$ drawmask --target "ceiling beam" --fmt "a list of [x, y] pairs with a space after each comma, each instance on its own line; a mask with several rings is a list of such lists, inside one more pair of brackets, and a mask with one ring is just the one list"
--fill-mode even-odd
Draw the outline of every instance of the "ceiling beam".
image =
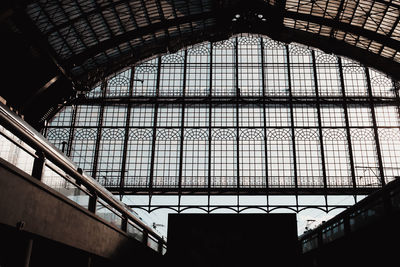
[[346, 23], [344, 23], [334, 19], [329, 19], [321, 17], [289, 11], [286, 11], [284, 15], [285, 17], [290, 18], [296, 20], [300, 20], [330, 27], [333, 29], [340, 30], [344, 32], [351, 33], [368, 38], [370, 40], [375, 41], [384, 45], [392, 48], [398, 50], [400, 46], [400, 41], [394, 39], [389, 37], [390, 36], [383, 35], [373, 31]]
[[112, 39], [108, 39], [96, 45], [89, 48], [83, 52], [72, 57], [66, 60], [63, 65], [67, 68], [70, 68], [74, 66], [83, 64], [86, 60], [100, 53], [124, 43], [134, 39], [139, 38], [144, 35], [150, 34], [160, 30], [168, 29], [168, 28], [190, 22], [203, 20], [208, 18], [216, 16], [216, 12], [213, 11], [189, 16], [180, 17], [173, 19], [163, 21], [133, 30], [127, 32], [119, 35]]

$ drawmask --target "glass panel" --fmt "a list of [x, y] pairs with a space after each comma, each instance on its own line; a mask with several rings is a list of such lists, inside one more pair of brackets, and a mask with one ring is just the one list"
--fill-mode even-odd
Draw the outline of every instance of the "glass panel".
[[[25, 143], [20, 140], [3, 127], [0, 125], [0, 157], [17, 167], [26, 173], [31, 175], [34, 161], [34, 151], [28, 147]], [[29, 149], [29, 153], [20, 147], [19, 144]]]
[[343, 75], [345, 91], [347, 96], [368, 96], [367, 84], [364, 67], [357, 63], [343, 58]]
[[67, 127], [71, 126], [73, 111], [73, 110], [72, 106], [67, 106], [62, 109], [52, 118], [51, 119], [48, 124], [49, 127], [61, 126], [65, 126]]
[[126, 169], [125, 178], [125, 187], [145, 187], [149, 186], [149, 182], [151, 161], [152, 148], [153, 130], [152, 128], [133, 128], [129, 130], [129, 134], [127, 146], [127, 157], [125, 169]]
[[240, 129], [239, 153], [240, 171], [240, 186], [243, 187], [256, 188], [254, 187], [265, 188], [266, 184], [265, 155], [265, 151], [264, 134], [262, 129], [252, 128], [254, 129]]
[[261, 42], [259, 37], [245, 36], [241, 37], [238, 37], [238, 56], [239, 82], [240, 96], [258, 96], [263, 94], [262, 87], [261, 57], [261, 50], [260, 48]]
[[100, 217], [114, 225], [118, 228], [121, 228], [122, 224], [122, 221], [121, 214], [120, 214], [113, 209], [112, 207], [105, 203], [101, 201], [97, 201], [96, 206], [96, 210], [95, 214]]
[[380, 185], [380, 178], [377, 155], [376, 152], [376, 145], [374, 137], [373, 129], [351, 129], [351, 136], [353, 155], [354, 166], [356, 175], [356, 180], [357, 186], [362, 187], [371, 187]]
[[97, 128], [75, 128], [74, 131], [74, 137], [71, 149], [71, 158], [77, 166], [81, 168], [86, 172], [91, 175], [93, 170], [93, 164], [94, 160], [96, 143], [97, 135]]
[[175, 128], [167, 129], [163, 129], [159, 128], [161, 129], [157, 129], [157, 139], [155, 145], [154, 172], [154, 187], [177, 187], [179, 183], [179, 166], [180, 144], [180, 129]]
[[262, 127], [264, 124], [264, 118], [263, 109], [261, 105], [250, 104], [248, 105], [240, 105], [238, 110], [239, 114], [239, 127]]
[[157, 73], [158, 59], [154, 59], [149, 61], [148, 61], [139, 65], [135, 67], [135, 70], [133, 84], [133, 96], [156, 96]]
[[264, 50], [264, 67], [265, 81], [265, 96], [288, 96], [289, 94], [288, 72], [287, 67], [287, 54], [286, 45], [268, 38], [263, 38]]
[[141, 242], [142, 242], [144, 237], [143, 232], [140, 227], [133, 223], [134, 222], [128, 221], [127, 228], [127, 234], [132, 237]]
[[393, 83], [391, 79], [387, 76], [372, 69], [369, 69], [369, 72], [371, 81], [371, 85], [372, 93], [374, 96], [383, 97], [395, 97], [395, 92]]
[[325, 166], [326, 170], [327, 182], [328, 187], [352, 187], [352, 180], [350, 166], [350, 158], [348, 149], [347, 134], [345, 129], [323, 129], [323, 145], [325, 160]]
[[212, 96], [236, 96], [235, 72], [235, 39], [228, 40], [219, 42], [213, 44], [213, 51], [212, 82], [213, 80], [212, 89]]
[[107, 85], [106, 97], [119, 97], [130, 96], [130, 91], [129, 93], [130, 88], [131, 70], [129, 69], [125, 71], [118, 74], [112, 78], [108, 80]]
[[208, 170], [209, 142], [208, 129], [185, 129], [184, 136], [183, 150], [183, 154], [182, 187], [207, 187], [208, 183]]
[[69, 177], [65, 173], [53, 165], [51, 167], [46, 165], [44, 169], [43, 174], [41, 181], [42, 182], [50, 187], [68, 198], [81, 206], [88, 209], [89, 201], [89, 195], [80, 188], [65, 178], [63, 177]]
[[237, 186], [237, 171], [236, 144], [236, 129], [213, 129], [212, 134], [212, 140], [211, 147], [212, 151], [211, 158], [211, 167], [212, 165], [211, 175], [212, 179], [211, 184], [212, 187], [224, 187], [228, 188]]
[[185, 91], [186, 96], [208, 96], [210, 91], [210, 55], [211, 51], [209, 42], [192, 47], [187, 50], [187, 60], [186, 93]]
[[108, 127], [122, 127], [126, 125], [127, 106], [106, 106], [104, 107], [103, 120], [103, 126]]
[[342, 96], [342, 88], [340, 80], [339, 68], [338, 63], [338, 58], [334, 55], [330, 54], [326, 54], [319, 51], [315, 51], [315, 56], [317, 72], [318, 85], [319, 95], [322, 96]]
[[400, 149], [399, 151], [400, 143], [400, 129], [396, 128], [388, 129], [384, 129], [380, 128], [382, 129], [378, 129], [378, 133], [380, 141], [380, 146], [382, 157], [384, 175], [387, 183], [400, 177]]
[[174, 54], [169, 54], [161, 57], [162, 66], [161, 64], [160, 85], [160, 89], [159, 96], [182, 96], [183, 94], [184, 65], [185, 57], [185, 51], [181, 51]]
[[306, 47], [298, 45], [289, 45], [290, 63], [290, 78], [292, 82], [292, 92], [293, 96], [315, 96], [316, 94], [314, 79], [314, 75], [312, 63], [311, 51]]
[[99, 153], [96, 178], [103, 186], [108, 187], [117, 187], [120, 185], [121, 169], [122, 160], [123, 154], [123, 147], [125, 135], [125, 129], [107, 129], [102, 129], [101, 140], [99, 146]]
[[322, 169], [322, 163], [320, 147], [319, 134], [317, 129], [298, 129], [295, 131], [296, 145], [296, 151], [298, 186], [301, 187], [321, 187], [325, 184], [323, 182]]
[[157, 126], [160, 127], [179, 127], [181, 124], [182, 118], [181, 120], [182, 112], [182, 106], [180, 105], [160, 105], [158, 109], [158, 115]]

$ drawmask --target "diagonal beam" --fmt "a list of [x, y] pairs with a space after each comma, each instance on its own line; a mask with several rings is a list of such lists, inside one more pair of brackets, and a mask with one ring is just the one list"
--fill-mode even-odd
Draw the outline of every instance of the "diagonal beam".
[[[171, 27], [194, 21], [203, 20], [209, 18], [216, 18], [219, 16], [216, 11], [212, 11], [204, 13], [181, 17], [163, 21], [156, 23], [130, 31], [115, 37], [115, 38], [106, 40], [86, 50], [85, 51], [66, 60], [65, 65], [67, 69], [75, 65], [81, 65], [88, 59], [102, 52], [134, 39], [139, 38], [144, 35], [153, 33], [160, 30], [164, 30]], [[383, 44], [394, 49], [398, 49], [400, 46], [400, 41], [393, 39], [389, 37], [363, 28], [329, 19], [310, 15], [297, 13], [298, 12], [284, 11], [284, 17], [311, 22], [317, 24], [324, 25], [347, 32], [366, 37], [367, 38]]]
[[389, 37], [370, 30], [355, 26], [350, 24], [337, 21], [333, 19], [328, 19], [326, 18], [289, 11], [286, 11], [284, 15], [285, 17], [290, 18], [296, 20], [300, 20], [308, 22], [316, 23], [316, 24], [328, 26], [346, 32], [355, 34], [359, 36], [363, 36], [369, 39], [380, 43], [392, 48], [396, 50], [400, 47], [400, 41], [393, 39]]
[[147, 26], [136, 29], [114, 37], [116, 38], [106, 40], [90, 48], [79, 54], [67, 59], [64, 65], [68, 68], [70, 68], [74, 65], [80, 65], [90, 58], [97, 54], [107, 50], [111, 48], [116, 47], [121, 44], [140, 37], [144, 35], [153, 33], [159, 30], [163, 30], [175, 26], [194, 21], [196, 21], [214, 17], [217, 15], [215, 11], [205, 12], [205, 13], [182, 17], [177, 18], [163, 21]]

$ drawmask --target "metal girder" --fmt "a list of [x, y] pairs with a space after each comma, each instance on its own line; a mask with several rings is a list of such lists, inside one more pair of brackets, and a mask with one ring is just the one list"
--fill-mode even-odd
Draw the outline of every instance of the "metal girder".
[[235, 187], [227, 188], [210, 188], [206, 187], [194, 188], [190, 188], [167, 187], [157, 188], [153, 187], [150, 193], [148, 187], [143, 188], [137, 187], [106, 187], [107, 190], [114, 194], [121, 194], [121, 192], [125, 195], [148, 195], [149, 193], [153, 195], [176, 195], [180, 196], [189, 195], [259, 195], [331, 195], [351, 195], [355, 194], [360, 195], [367, 195], [381, 188], [380, 186], [376, 187], [338, 188], [324, 188], [323, 186], [314, 188], [306, 188], [300, 187], [296, 188], [292, 187], [288, 188], [281, 187], [281, 188], [266, 187], [252, 188], [245, 188], [241, 187], [239, 190]]
[[[295, 42], [313, 47], [317, 47], [326, 52], [351, 58], [363, 64], [374, 68], [390, 76], [396, 80], [400, 80], [400, 64], [391, 60], [351, 45], [344, 42], [298, 30], [286, 28], [282, 28], [280, 32], [271, 32], [266, 28], [253, 28], [251, 33], [266, 35], [274, 39], [288, 43]], [[88, 85], [88, 87], [93, 86], [102, 80], [115, 73], [119, 70], [146, 59], [152, 57], [157, 54], [163, 54], [168, 53], [167, 44], [161, 41], [145, 48], [138, 49], [127, 55], [120, 57], [114, 61], [101, 67], [101, 71], [88, 72], [76, 78], [77, 79]], [[220, 29], [216, 27], [213, 31], [203, 32], [195, 36], [187, 35], [183, 35], [181, 41], [172, 43], [172, 41], [168, 44], [170, 51], [175, 51], [194, 44], [203, 42], [212, 38], [216, 40], [222, 40], [240, 32], [225, 32], [226, 36], [216, 34]], [[95, 73], [100, 73], [100, 75], [90, 75]], [[219, 36], [219, 38], [214, 37]]]
[[390, 38], [389, 36], [383, 35], [373, 31], [346, 23], [341, 22], [333, 19], [328, 19], [321, 17], [289, 11], [286, 11], [284, 16], [288, 18], [310, 22], [331, 27], [334, 29], [339, 30], [350, 33], [353, 33], [359, 36], [362, 36], [374, 41], [378, 42], [394, 49], [398, 49], [400, 46], [400, 41]]
[[[387, 74], [396, 80], [400, 80], [400, 63], [365, 50], [338, 40], [327, 37], [314, 34], [299, 30], [287, 28], [282, 28], [278, 31], [270, 28], [260, 25], [249, 30], [250, 33], [266, 35], [274, 39], [288, 43], [295, 42], [313, 47], [317, 47], [326, 52], [351, 58], [363, 64], [374, 68]], [[182, 34], [180, 42], [172, 40], [163, 42], [162, 40], [146, 47], [138, 48], [127, 55], [121, 56], [113, 61], [94, 71], [101, 75], [90, 75], [95, 73], [89, 71], [83, 75], [75, 78], [83, 83], [87, 83], [88, 87], [92, 86], [121, 69], [137, 62], [139, 62], [158, 54], [164, 54], [169, 51], [173, 52], [188, 46], [210, 40], [217, 41], [225, 39], [232, 35], [241, 33], [235, 29], [231, 29], [222, 33], [220, 27], [216, 27], [200, 34], [194, 36], [190, 34]], [[72, 64], [72, 58], [70, 63]]]
[[64, 65], [70, 68], [75, 65], [80, 65], [85, 62], [89, 58], [94, 56], [97, 54], [124, 43], [147, 34], [153, 33], [159, 30], [167, 29], [171, 27], [180, 25], [186, 23], [206, 19], [211, 17], [215, 17], [217, 13], [213, 11], [211, 12], [207, 12], [200, 14], [191, 15], [163, 21], [133, 30], [106, 40], [96, 45], [89, 48], [80, 54], [73, 56], [64, 62]]
[[[227, 104], [236, 105], [236, 103], [243, 105], [249, 104], [250, 105], [256, 104], [260, 105], [267, 104], [287, 104], [291, 103], [298, 104], [333, 104], [342, 105], [343, 103], [352, 104], [363, 104], [367, 105], [370, 103], [368, 97], [347, 97], [344, 100], [342, 96], [332, 97], [325, 97], [321, 96], [317, 97], [310, 96], [304, 97], [292, 97], [292, 98], [281, 96], [262, 96], [244, 97], [238, 98], [234, 96], [232, 97], [212, 97], [211, 99], [208, 97], [159, 97], [119, 97], [97, 98], [78, 98], [71, 104], [84, 105], [112, 105], [116, 104], [120, 105], [127, 104], [204, 104], [206, 105], [211, 104], [216, 105], [220, 104], [222, 105]], [[371, 100], [375, 104], [388, 105], [390, 106], [398, 104], [398, 100], [394, 98], [379, 98], [375, 97]]]
[[[160, 52], [175, 51], [185, 46], [194, 44], [211, 39], [223, 39], [235, 33], [247, 32], [251, 32], [268, 35], [274, 38], [283, 40], [287, 42], [295, 41], [300, 43], [309, 44], [309, 40], [312, 40], [312, 46], [338, 53], [349, 57], [364, 63], [368, 59], [367, 65], [372, 66], [385, 72], [397, 79], [399, 79], [398, 69], [400, 64], [363, 49], [332, 38], [288, 28], [276, 29], [281, 27], [284, 18], [289, 18], [318, 24], [331, 27], [332, 33], [336, 30], [352, 33], [358, 36], [362, 36], [394, 49], [400, 48], [400, 42], [389, 37], [360, 27], [338, 21], [338, 19], [328, 19], [311, 15], [290, 11], [284, 11], [283, 5], [278, 8], [266, 9], [262, 12], [277, 13], [279, 14], [268, 14], [273, 16], [268, 19], [267, 23], [260, 21], [245, 21], [241, 24], [234, 25], [231, 20], [231, 15], [238, 11], [238, 7], [233, 4], [224, 9], [223, 16], [217, 9], [203, 13], [179, 17], [171, 19], [163, 19], [159, 22], [150, 25], [126, 32], [113, 38], [103, 41], [79, 54], [72, 56], [62, 63], [67, 69], [84, 64], [85, 61], [102, 52], [147, 34], [151, 34], [155, 32], [195, 21], [200, 21], [212, 18], [216, 19], [217, 25], [208, 29], [208, 34], [202, 33], [203, 39], [190, 33], [186, 34], [180, 34], [180, 38], [185, 39], [175, 43], [171, 43], [169, 39], [161, 42], [164, 47]], [[134, 63], [154, 55], [157, 51], [151, 51], [143, 53], [143, 49], [138, 47], [136, 52], [134, 49], [128, 56], [135, 58], [130, 63]], [[115, 59], [112, 64], [118, 64], [121, 60]], [[100, 72], [106, 75], [111, 73], [107, 72]], [[221, 31], [222, 27], [225, 32]], [[120, 55], [121, 58], [126, 56]]]

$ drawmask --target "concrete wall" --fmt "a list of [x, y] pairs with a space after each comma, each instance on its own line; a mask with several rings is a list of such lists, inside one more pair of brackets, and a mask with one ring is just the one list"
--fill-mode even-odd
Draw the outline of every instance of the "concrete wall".
[[[10, 238], [14, 229], [20, 229], [19, 232], [41, 240], [48, 240], [66, 247], [70, 247], [88, 254], [114, 261], [124, 262], [145, 259], [151, 261], [157, 260], [157, 253], [131, 237], [121, 230], [91, 213], [57, 192], [11, 165], [0, 158], [0, 221], [1, 231]], [[16, 239], [20, 238], [15, 235]]]

